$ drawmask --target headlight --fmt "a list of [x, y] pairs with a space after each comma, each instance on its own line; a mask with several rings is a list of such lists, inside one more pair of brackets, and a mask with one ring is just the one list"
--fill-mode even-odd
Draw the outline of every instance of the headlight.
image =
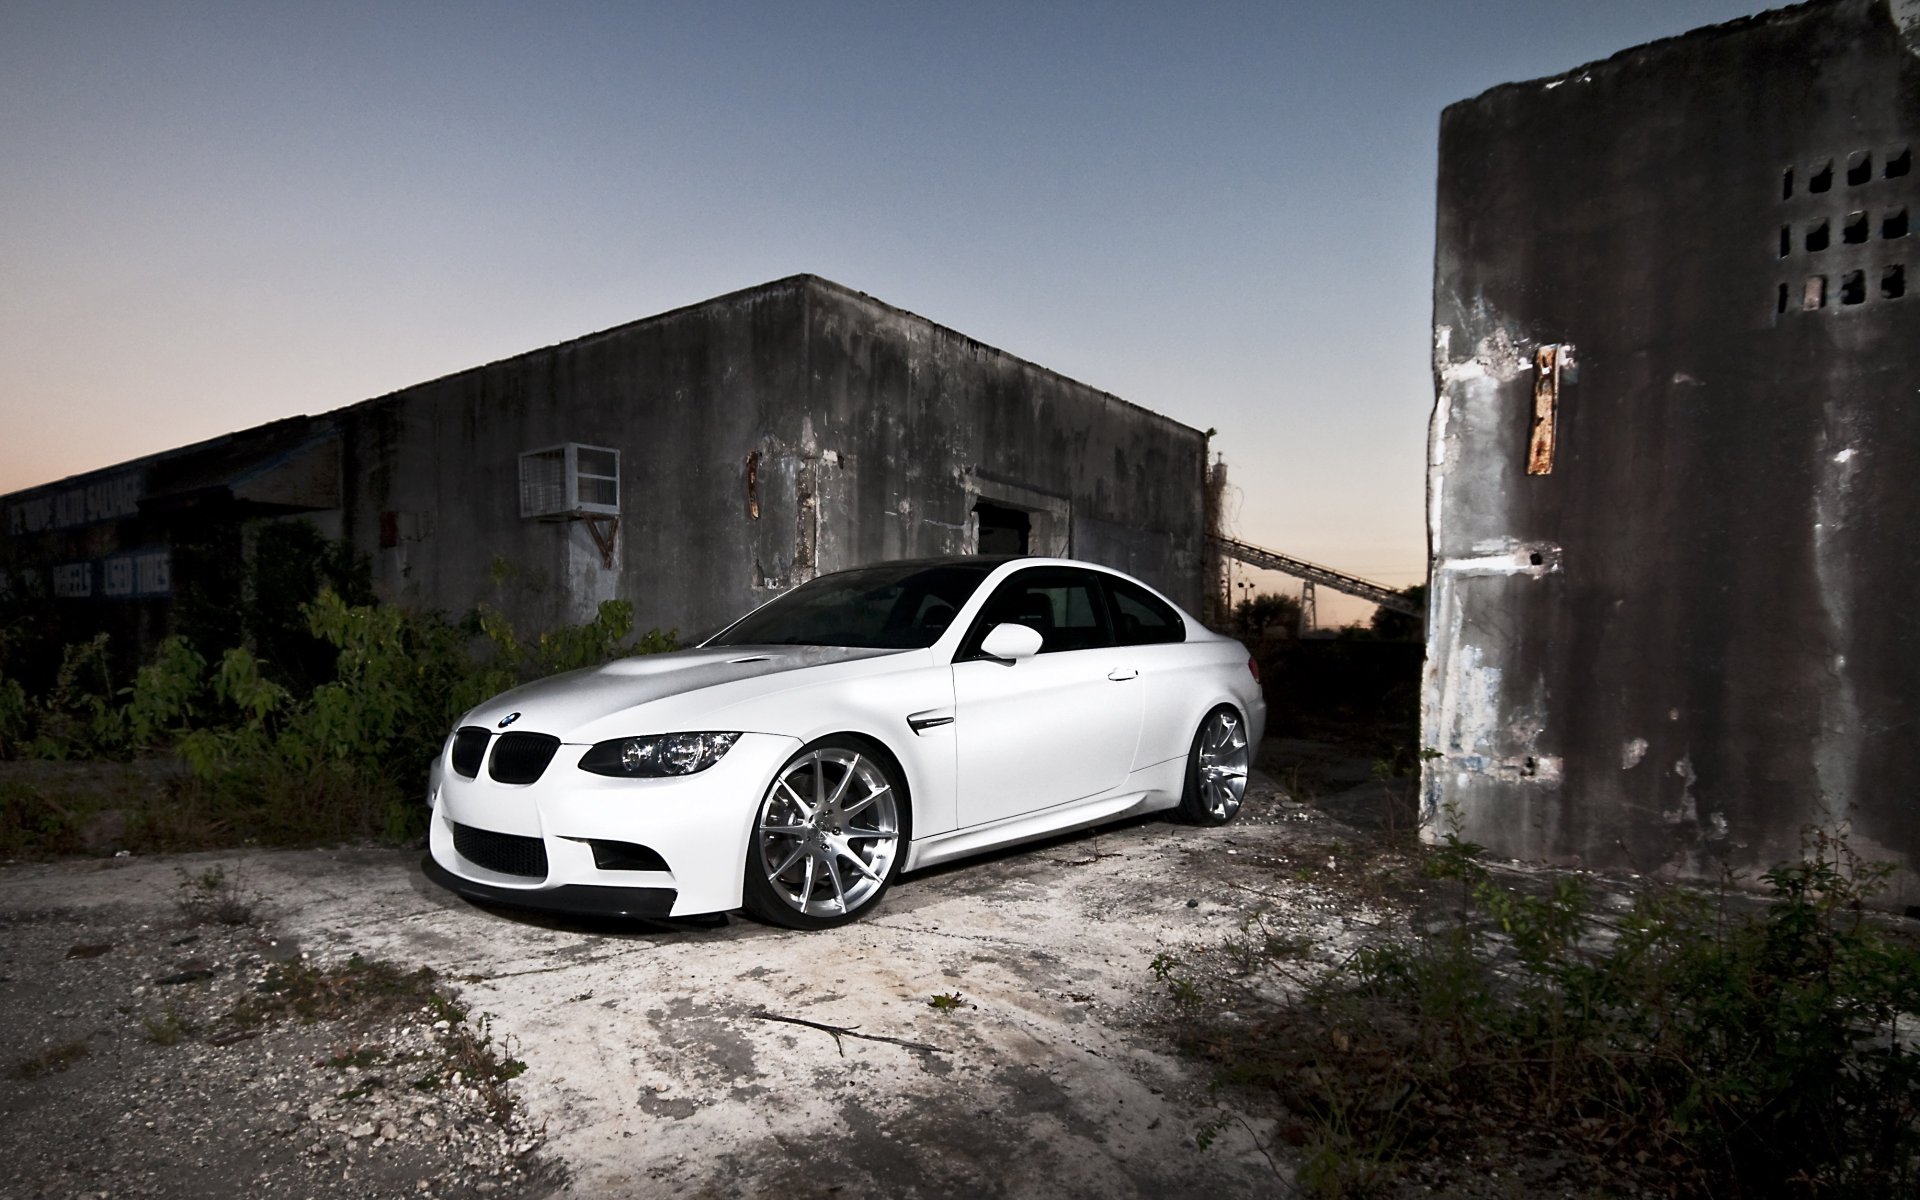
[[689, 775], [709, 768], [722, 758], [741, 735], [737, 732], [690, 732], [630, 737], [597, 743], [590, 748], [579, 762], [580, 769], [603, 775], [618, 777], [660, 777]]

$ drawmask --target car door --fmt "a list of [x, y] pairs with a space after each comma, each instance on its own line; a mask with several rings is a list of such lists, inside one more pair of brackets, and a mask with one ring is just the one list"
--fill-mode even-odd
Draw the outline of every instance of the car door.
[[1144, 712], [1134, 766], [1136, 770], [1187, 755], [1195, 731], [1192, 696], [1213, 665], [1195, 655], [1186, 642], [1185, 622], [1173, 606], [1135, 582], [1114, 575], [1102, 575], [1117, 644], [1131, 651], [1131, 665], [1138, 669]]
[[[960, 826], [975, 826], [1030, 813], [1110, 791], [1127, 778], [1139, 740], [1144, 698], [1129, 648], [1116, 646], [1106, 598], [1095, 573], [1075, 568], [1049, 566], [1020, 570], [999, 585], [962, 641], [953, 666]], [[1006, 664], [979, 656], [979, 643], [989, 629], [1003, 622], [1025, 623], [1043, 635], [1040, 653]]]

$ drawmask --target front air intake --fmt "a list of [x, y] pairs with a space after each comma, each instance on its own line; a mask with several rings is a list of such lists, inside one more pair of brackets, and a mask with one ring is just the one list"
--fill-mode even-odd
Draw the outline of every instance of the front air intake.
[[510, 731], [496, 738], [490, 760], [489, 772], [494, 781], [510, 784], [531, 784], [539, 779], [561, 744], [559, 739], [550, 735]]
[[452, 822], [454, 848], [461, 857], [485, 869], [509, 875], [544, 878], [548, 870], [547, 854], [542, 838], [505, 834]]

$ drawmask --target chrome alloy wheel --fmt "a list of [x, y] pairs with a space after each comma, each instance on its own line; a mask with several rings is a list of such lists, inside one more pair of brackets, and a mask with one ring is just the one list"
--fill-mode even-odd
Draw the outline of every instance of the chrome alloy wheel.
[[755, 829], [756, 864], [775, 898], [796, 913], [815, 918], [836, 918], [853, 914], [878, 896], [889, 878], [899, 842], [899, 809], [894, 789], [884, 768], [858, 751], [840, 746], [824, 746], [795, 758], [777, 776], [762, 803]]
[[1246, 787], [1250, 758], [1248, 743], [1240, 718], [1229, 709], [1221, 708], [1212, 712], [1204, 723], [1196, 742], [1195, 775], [1200, 791], [1198, 801], [1212, 823], [1224, 823], [1232, 818], [1240, 808]]

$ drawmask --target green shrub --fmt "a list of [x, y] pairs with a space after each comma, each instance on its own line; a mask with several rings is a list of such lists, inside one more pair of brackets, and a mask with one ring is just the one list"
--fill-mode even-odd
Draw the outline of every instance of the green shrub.
[[[1598, 903], [1582, 880], [1563, 876], [1529, 893], [1500, 885], [1476, 860], [1480, 848], [1451, 839], [1428, 861], [1431, 875], [1458, 883], [1462, 905], [1454, 918], [1374, 944], [1303, 987], [1297, 1001], [1238, 1032], [1194, 1039], [1193, 1047], [1222, 1063], [1222, 1081], [1274, 1095], [1304, 1152], [1300, 1181], [1309, 1195], [1362, 1195], [1385, 1187], [1412, 1165], [1470, 1151], [1485, 1137], [1570, 1150], [1589, 1170], [1584, 1186], [1613, 1187], [1626, 1176], [1661, 1194], [1724, 1197], [1913, 1195], [1920, 1184], [1920, 1062], [1910, 1038], [1920, 1003], [1920, 952], [1868, 913], [1867, 902], [1885, 886], [1889, 868], [1860, 862], [1834, 834], [1811, 832], [1802, 859], [1765, 874], [1769, 900], [1761, 905], [1725, 887], [1715, 896], [1647, 886], [1623, 910]], [[1291, 972], [1283, 955], [1266, 965]]]
[[[377, 604], [351, 604], [328, 585], [303, 610], [308, 636], [331, 655], [319, 681], [301, 693], [284, 682], [294, 677], [242, 646], [227, 647], [213, 668], [186, 637], [168, 637], [126, 690], [113, 690], [105, 635], [67, 647], [57, 678], [45, 696], [31, 697], [16, 680], [0, 678], [0, 757], [123, 758], [134, 751], [177, 755], [192, 771], [161, 804], [140, 804], [124, 814], [126, 843], [137, 850], [181, 850], [253, 842], [288, 846], [366, 837], [407, 840], [424, 830], [423, 792], [429, 766], [458, 715], [494, 694], [542, 674], [594, 665], [614, 657], [674, 649], [675, 637], [655, 630], [633, 638], [632, 608], [622, 600], [602, 603], [593, 621], [524, 639], [499, 612], [483, 607], [462, 622]], [[66, 853], [75, 849], [77, 821], [30, 789], [0, 790], [0, 839], [14, 852]]]

